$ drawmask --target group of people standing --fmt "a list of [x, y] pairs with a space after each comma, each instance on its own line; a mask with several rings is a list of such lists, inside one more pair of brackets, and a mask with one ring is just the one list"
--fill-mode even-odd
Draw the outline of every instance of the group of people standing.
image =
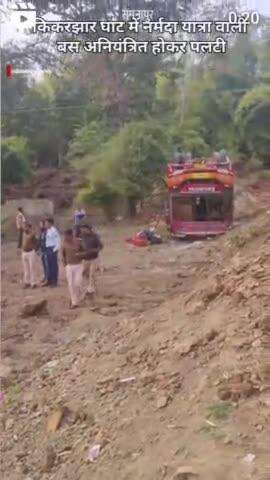
[[[54, 218], [47, 218], [40, 221], [39, 230], [37, 233], [31, 224], [26, 218], [22, 209], [20, 206], [16, 218], [16, 222], [18, 233], [18, 248], [21, 249], [23, 272], [23, 288], [35, 288], [38, 286], [36, 269], [37, 257], [40, 256], [42, 262], [44, 277], [40, 285], [43, 287], [57, 287], [59, 274], [59, 254], [61, 253], [62, 261], [65, 268], [70, 297], [70, 308], [76, 308], [85, 296], [94, 294], [96, 291], [96, 274], [98, 267], [99, 254], [103, 247], [99, 236], [91, 225], [74, 222], [73, 229], [69, 229], [65, 231], [63, 241], [61, 239], [60, 233], [54, 225]], [[83, 287], [83, 278], [85, 275], [88, 279], [88, 284], [86, 288]], [[81, 219], [85, 218], [85, 213]]]

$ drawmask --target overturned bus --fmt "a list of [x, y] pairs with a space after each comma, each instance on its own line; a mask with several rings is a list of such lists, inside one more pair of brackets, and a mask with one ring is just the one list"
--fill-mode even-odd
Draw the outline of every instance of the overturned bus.
[[235, 179], [235, 175], [233, 171], [229, 160], [223, 163], [214, 158], [212, 160], [195, 162], [190, 162], [170, 163], [167, 168], [168, 205], [167, 212], [167, 222], [172, 236], [181, 238], [190, 237], [197, 237], [212, 236], [222, 234], [232, 225], [233, 219], [233, 195]]

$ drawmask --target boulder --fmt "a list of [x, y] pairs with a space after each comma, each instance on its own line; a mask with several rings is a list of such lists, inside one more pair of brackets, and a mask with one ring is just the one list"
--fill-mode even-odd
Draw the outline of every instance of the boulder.
[[43, 313], [47, 313], [47, 300], [45, 299], [41, 299], [37, 300], [33, 300], [29, 301], [23, 305], [20, 316], [23, 318], [25, 318], [37, 315]]
[[191, 466], [181, 466], [183, 467], [179, 467], [173, 476], [171, 480], [191, 480], [199, 477], [199, 476], [198, 472], [194, 470]]
[[222, 291], [224, 287], [219, 276], [216, 276], [213, 280], [209, 282], [205, 289], [202, 291], [203, 295], [202, 295], [204, 303], [208, 304], [209, 303], [215, 299]]
[[260, 322], [260, 326], [263, 332], [265, 333], [269, 333], [270, 331], [270, 315], [265, 315], [261, 320]]

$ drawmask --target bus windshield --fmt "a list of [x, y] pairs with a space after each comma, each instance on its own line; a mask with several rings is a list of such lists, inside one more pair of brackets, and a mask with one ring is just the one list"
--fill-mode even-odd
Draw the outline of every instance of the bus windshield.
[[231, 198], [227, 196], [223, 197], [214, 195], [194, 196], [185, 197], [180, 195], [172, 198], [172, 216], [174, 220], [183, 221], [224, 221], [231, 214], [232, 204]]

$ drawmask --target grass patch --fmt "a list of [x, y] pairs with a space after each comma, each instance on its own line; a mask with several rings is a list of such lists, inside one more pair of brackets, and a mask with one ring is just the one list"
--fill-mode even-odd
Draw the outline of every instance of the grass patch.
[[212, 438], [217, 440], [221, 440], [225, 438], [225, 433], [223, 432], [219, 429], [210, 425], [206, 424], [205, 424], [201, 426], [201, 428], [197, 431], [200, 433], [208, 436]]
[[220, 403], [216, 403], [209, 406], [207, 410], [207, 418], [209, 419], [218, 421], [219, 420], [227, 420], [230, 415], [232, 411], [233, 407], [231, 403], [227, 402], [224, 402]]
[[6, 402], [8, 406], [12, 406], [12, 405], [16, 404], [22, 391], [20, 386], [17, 384], [14, 385], [10, 387], [6, 396]]
[[268, 225], [254, 224], [255, 225], [250, 225], [245, 231], [236, 233], [232, 235], [229, 241], [230, 245], [239, 249], [244, 247], [250, 241], [255, 238], [261, 237], [260, 236], [268, 233]]
[[238, 233], [237, 233], [233, 235], [232, 235], [230, 239], [230, 243], [233, 247], [240, 248], [244, 247], [247, 242], [247, 238], [246, 235]]

